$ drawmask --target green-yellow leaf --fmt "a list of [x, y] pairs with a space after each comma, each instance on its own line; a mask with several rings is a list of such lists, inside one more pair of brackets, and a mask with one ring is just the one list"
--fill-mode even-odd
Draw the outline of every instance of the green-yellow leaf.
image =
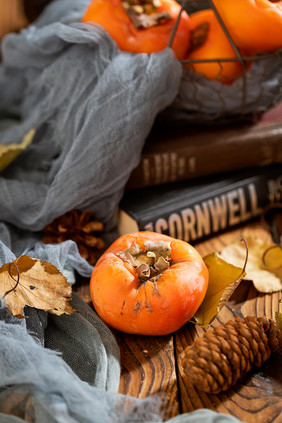
[[4, 170], [20, 153], [26, 149], [28, 145], [32, 142], [35, 133], [35, 129], [31, 129], [23, 138], [22, 142], [19, 144], [15, 144], [15, 143], [7, 145], [0, 144], [0, 172]]
[[241, 281], [241, 280], [245, 274], [244, 269], [233, 265], [220, 258], [215, 252], [204, 257], [203, 259], [209, 271], [209, 285], [203, 302], [193, 318], [196, 323], [202, 327], [207, 328], [228, 300]]

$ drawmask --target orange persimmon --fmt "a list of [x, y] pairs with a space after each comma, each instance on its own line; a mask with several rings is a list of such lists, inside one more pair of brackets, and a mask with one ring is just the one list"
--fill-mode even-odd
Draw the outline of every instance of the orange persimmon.
[[95, 309], [101, 318], [109, 325], [114, 328], [127, 333], [147, 335], [164, 335], [176, 331], [191, 319], [203, 301], [208, 285], [209, 275], [206, 265], [196, 250], [188, 243], [165, 235], [152, 232], [138, 232], [120, 236], [99, 259], [92, 273], [90, 284], [90, 292]]
[[[201, 60], [222, 58], [224, 59], [233, 58], [237, 58], [236, 53], [224, 32], [213, 10], [209, 9], [205, 9], [194, 13], [190, 15], [191, 45], [191, 49], [184, 59]], [[243, 66], [239, 61], [221, 62], [213, 61], [204, 63], [200, 62], [191, 64], [191, 68], [196, 71], [203, 74], [210, 79], [215, 79], [227, 84], [231, 83], [239, 77], [240, 77], [243, 71]]]
[[282, 48], [282, 0], [278, 1], [264, 0], [212, 0], [233, 40], [238, 47], [252, 50], [256, 52], [270, 52]]
[[[82, 19], [82, 22], [89, 23], [93, 22], [98, 24], [105, 28], [110, 35], [116, 42], [118, 46], [121, 50], [137, 53], [151, 53], [165, 49], [168, 45], [173, 28], [181, 8], [179, 4], [174, 0], [159, 0], [160, 5], [155, 10], [156, 14], [169, 13], [170, 19], [162, 21], [156, 25], [146, 28], [139, 28], [135, 26], [131, 18], [126, 11], [121, 0], [93, 0], [87, 9]], [[177, 58], [182, 60], [189, 46], [189, 16], [184, 10], [181, 14], [180, 21], [172, 44], [172, 48], [175, 52]]]

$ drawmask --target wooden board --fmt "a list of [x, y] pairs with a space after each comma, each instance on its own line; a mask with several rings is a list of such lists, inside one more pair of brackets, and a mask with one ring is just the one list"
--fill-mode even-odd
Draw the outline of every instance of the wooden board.
[[[121, 353], [121, 365], [122, 369], [119, 389], [120, 393], [141, 398], [154, 395], [160, 395], [164, 400], [164, 420], [168, 419], [179, 414], [202, 408], [207, 408], [215, 411], [232, 415], [247, 423], [282, 423], [282, 357], [275, 354], [260, 368], [253, 371], [231, 389], [218, 395], [209, 395], [199, 391], [186, 379], [181, 363], [187, 346], [191, 344], [196, 337], [202, 336], [204, 329], [189, 323], [172, 335], [160, 337], [153, 337], [129, 335], [114, 331]], [[238, 316], [266, 316], [271, 319], [275, 319], [275, 312], [279, 310], [279, 301], [282, 297], [280, 292], [269, 294], [259, 294], [250, 281], [243, 281], [223, 308], [210, 327], [214, 327]], [[251, 233], [265, 240], [270, 240], [271, 236], [258, 222], [211, 239], [195, 246], [202, 256], [215, 251], [219, 251], [225, 246]], [[81, 297], [91, 305], [88, 283], [82, 283], [77, 289]]]
[[24, 16], [23, 1], [21, 0], [0, 0], [0, 40], [4, 36], [10, 32], [16, 32], [25, 27], [29, 23], [25, 15]]
[[[207, 408], [219, 412], [230, 414], [248, 423], [282, 423], [282, 362], [281, 357], [275, 354], [260, 368], [255, 370], [229, 390], [218, 395], [208, 395], [198, 390], [186, 379], [181, 363], [187, 346], [193, 343], [194, 339], [203, 335], [204, 330], [191, 324], [188, 324], [175, 334], [175, 345], [177, 368], [177, 374], [179, 385], [181, 403], [183, 412], [189, 412], [201, 408]], [[279, 301], [281, 297], [281, 292], [270, 294], [262, 294], [258, 292], [250, 281], [242, 281], [226, 305], [221, 311], [211, 326], [214, 327], [238, 316], [243, 317], [248, 316], [266, 316], [271, 319], [275, 319], [275, 314], [279, 309]], [[270, 234], [259, 223], [247, 225], [243, 228], [212, 239], [197, 246], [197, 250], [203, 255], [207, 254], [213, 251], [219, 251], [234, 240], [240, 239], [252, 233], [264, 240], [271, 240]]]
[[177, 415], [180, 413], [174, 350], [174, 340], [172, 335], [158, 337], [138, 336], [123, 334], [116, 331], [116, 338], [120, 347], [121, 353], [121, 361], [122, 369], [119, 390], [123, 394], [134, 396], [140, 398], [145, 398], [149, 396], [156, 395], [160, 396], [164, 404], [164, 418], [167, 419]]
[[[164, 400], [164, 418], [168, 419], [179, 414], [201, 408], [205, 408], [233, 415], [248, 423], [282, 423], [282, 364], [280, 356], [274, 355], [259, 369], [255, 370], [231, 389], [218, 395], [208, 395], [198, 391], [185, 377], [181, 363], [186, 347], [192, 343], [195, 338], [203, 334], [203, 330], [190, 324], [188, 324], [175, 334], [163, 337], [147, 337], [126, 335], [116, 331], [114, 332], [121, 351], [121, 365], [122, 369], [120, 383], [119, 392], [141, 398], [153, 395], [160, 395]], [[282, 292], [268, 295], [259, 294], [250, 282], [243, 282], [239, 287], [215, 320], [212, 327], [238, 316], [254, 315], [259, 316], [265, 315], [270, 318], [274, 318], [275, 313], [279, 308], [279, 301]], [[22, 0], [0, 0], [0, 39], [9, 32], [19, 30], [27, 25], [27, 20], [23, 13]], [[195, 246], [202, 256], [215, 251], [219, 251], [227, 244], [251, 232], [264, 239], [269, 239], [271, 235], [258, 224], [246, 226], [242, 229], [233, 231], [211, 239]], [[92, 305], [89, 290], [88, 279], [83, 279], [74, 288], [87, 304]]]
[[[208, 408], [220, 412], [231, 414], [248, 423], [261, 423], [282, 422], [282, 364], [281, 357], [275, 354], [260, 368], [255, 370], [238, 383], [232, 388], [225, 392], [218, 395], [209, 395], [197, 390], [189, 381], [185, 376], [181, 363], [185, 353], [185, 348], [192, 343], [195, 338], [203, 335], [203, 330], [192, 325], [188, 324], [175, 335], [177, 366], [180, 393], [182, 408], [183, 412], [189, 412], [201, 408]], [[227, 306], [223, 308], [211, 326], [214, 327], [238, 316], [244, 317], [248, 315], [266, 316], [272, 319], [279, 306], [279, 294], [258, 294], [252, 283], [248, 281], [242, 282], [229, 301]]]

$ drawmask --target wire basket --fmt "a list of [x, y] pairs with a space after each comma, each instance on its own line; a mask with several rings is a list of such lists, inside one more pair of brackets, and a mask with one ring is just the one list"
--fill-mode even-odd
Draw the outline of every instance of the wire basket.
[[[184, 9], [190, 13], [209, 8], [213, 9], [220, 24], [236, 54], [236, 58], [219, 58], [203, 60], [182, 60], [183, 65], [188, 62], [191, 67], [183, 66], [183, 76], [178, 95], [174, 103], [160, 115], [159, 120], [163, 123], [177, 122], [181, 124], [203, 124], [207, 125], [226, 124], [234, 122], [250, 122], [258, 120], [262, 114], [280, 102], [282, 98], [282, 49], [271, 53], [259, 54], [252, 57], [245, 57], [241, 55], [212, 1], [186, 1], [185, 5], [182, 5], [179, 17]], [[236, 61], [242, 64], [242, 75], [229, 86], [219, 81], [210, 79], [192, 69], [193, 63], [206, 63], [210, 62], [218, 63]], [[171, 47], [178, 23], [176, 22], [169, 44]], [[247, 63], [252, 61], [252, 66], [247, 71]]]

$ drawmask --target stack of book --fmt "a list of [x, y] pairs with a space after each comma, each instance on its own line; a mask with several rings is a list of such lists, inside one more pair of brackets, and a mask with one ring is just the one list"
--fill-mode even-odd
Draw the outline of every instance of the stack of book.
[[192, 244], [253, 219], [259, 216], [268, 204], [282, 201], [282, 104], [265, 114], [259, 122], [252, 124], [212, 129], [188, 128], [164, 128], [154, 127], [144, 146], [140, 163], [131, 175], [123, 198], [120, 204], [118, 228], [121, 234], [143, 230], [159, 232], [184, 240]]

